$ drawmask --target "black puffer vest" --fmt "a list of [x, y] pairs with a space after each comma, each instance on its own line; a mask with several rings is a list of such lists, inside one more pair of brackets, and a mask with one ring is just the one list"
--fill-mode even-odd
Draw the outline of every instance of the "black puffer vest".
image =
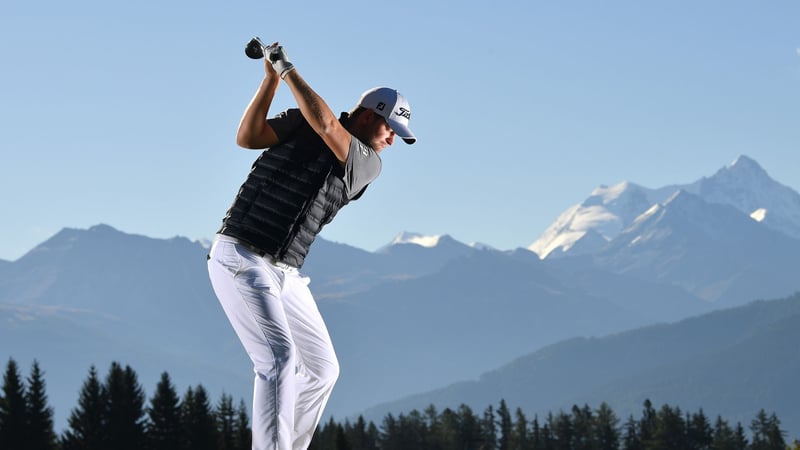
[[297, 268], [301, 267], [313, 241], [324, 225], [330, 222], [338, 211], [349, 202], [345, 190], [342, 167], [332, 152], [307, 123], [296, 131], [294, 139], [264, 151], [254, 163], [248, 176], [227, 213], [219, 233], [236, 238], [254, 247], [264, 256], [270, 256], [275, 260]]

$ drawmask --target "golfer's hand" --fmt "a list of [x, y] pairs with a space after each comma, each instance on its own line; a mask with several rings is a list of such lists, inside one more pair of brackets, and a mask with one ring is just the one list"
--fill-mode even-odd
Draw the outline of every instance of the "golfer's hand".
[[272, 46], [270, 46], [270, 50], [268, 55], [266, 55], [267, 59], [271, 62], [273, 69], [279, 74], [281, 78], [285, 77], [287, 73], [294, 69], [294, 65], [290, 61], [286, 52], [283, 47], [276, 43]]
[[276, 71], [269, 59], [268, 53], [264, 59], [265, 71], [267, 78], [273, 78], [277, 79], [279, 75]]

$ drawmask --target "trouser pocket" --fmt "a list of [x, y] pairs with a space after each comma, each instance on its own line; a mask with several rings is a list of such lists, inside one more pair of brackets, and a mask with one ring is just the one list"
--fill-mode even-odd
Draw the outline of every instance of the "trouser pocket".
[[222, 240], [217, 240], [214, 243], [209, 254], [209, 259], [212, 260], [224, 268], [233, 275], [234, 275], [240, 271], [242, 264], [242, 257], [238, 252], [237, 247], [234, 243]]

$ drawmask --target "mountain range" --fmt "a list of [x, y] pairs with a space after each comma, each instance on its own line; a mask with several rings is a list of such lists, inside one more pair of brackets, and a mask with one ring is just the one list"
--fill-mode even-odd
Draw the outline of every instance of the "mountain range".
[[[798, 349], [789, 345], [795, 313], [774, 313], [786, 320], [741, 324], [734, 317], [757, 313], [747, 309], [797, 303], [797, 299], [749, 302], [789, 297], [800, 289], [797, 265], [800, 246], [800, 195], [771, 179], [752, 159], [742, 156], [712, 176], [688, 185], [649, 189], [630, 183], [596, 189], [584, 202], [568, 209], [529, 247], [506, 251], [463, 244], [449, 237], [403, 233], [375, 253], [318, 238], [304, 267], [339, 354], [342, 372], [326, 413], [338, 418], [365, 412], [379, 420], [380, 412], [419, 404], [420, 392], [432, 401], [496, 403], [498, 394], [535, 412], [581, 400], [630, 406], [645, 397], [673, 404], [697, 391], [711, 408], [715, 397], [727, 397], [745, 381], [764, 380], [772, 390], [797, 398], [798, 390], [783, 378], [797, 376]], [[201, 383], [212, 393], [224, 392], [248, 400], [251, 392], [251, 367], [209, 287], [205, 265], [206, 246], [184, 238], [154, 239], [99, 225], [87, 229], [64, 229], [15, 261], [0, 261], [0, 354], [15, 358], [23, 369], [36, 357], [45, 373], [58, 427], [63, 427], [91, 364], [102, 374], [113, 360], [136, 369], [145, 390], [151, 393], [161, 372], [168, 371], [180, 390]], [[772, 396], [744, 396], [739, 407], [719, 406], [720, 414], [744, 414], [762, 408], [784, 411]], [[716, 361], [715, 367], [734, 367], [745, 362], [750, 370], [734, 370], [730, 383], [713, 383], [713, 368], [703, 361]], [[568, 375], [576, 366], [597, 377], [589, 381]], [[688, 366], [708, 369], [685, 381]], [[791, 430], [800, 432], [800, 420], [791, 415]], [[769, 353], [757, 343], [785, 352]], [[737, 358], [742, 351], [756, 359]], [[687, 330], [686, 323], [705, 324]]]
[[649, 189], [627, 181], [613, 186], [600, 186], [583, 202], [568, 209], [558, 217], [538, 239], [527, 248], [544, 257], [567, 254], [592, 253], [614, 239], [652, 206], [662, 204], [678, 192], [684, 191], [697, 196], [708, 204], [728, 205], [770, 228], [795, 239], [800, 239], [800, 194], [772, 179], [762, 167], [752, 158], [742, 155], [710, 177], [706, 177], [686, 185], [672, 185], [656, 189]]
[[598, 406], [606, 401], [621, 419], [640, 416], [644, 399], [650, 399], [654, 405], [669, 404], [685, 411], [703, 410], [711, 419], [719, 415], [733, 423], [740, 422], [746, 427], [755, 416], [754, 405], [761, 405], [776, 413], [785, 427], [795, 433], [800, 429], [800, 412], [797, 407], [800, 391], [796, 382], [800, 373], [800, 352], [797, 345], [800, 339], [800, 293], [786, 299], [754, 302], [744, 306], [716, 311], [670, 324], [655, 325], [595, 338], [575, 338], [562, 341], [515, 360], [474, 380], [455, 383], [446, 387], [371, 408], [364, 414], [367, 419], [378, 420], [387, 414], [416, 409], [421, 412], [430, 404], [455, 409], [463, 403], [478, 411], [505, 398], [511, 408], [520, 407], [530, 416], [546, 417], [548, 412], [569, 411], [572, 405]]

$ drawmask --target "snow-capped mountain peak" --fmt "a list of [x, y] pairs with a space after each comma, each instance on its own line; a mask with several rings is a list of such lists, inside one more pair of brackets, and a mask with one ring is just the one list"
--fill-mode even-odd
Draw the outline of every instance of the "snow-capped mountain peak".
[[388, 245], [407, 244], [413, 244], [428, 248], [436, 247], [439, 243], [443, 236], [441, 235], [428, 236], [417, 233], [409, 232], [400, 232]]
[[[737, 209], [755, 221], [800, 240], [800, 194], [772, 179], [756, 161], [744, 155], [740, 155], [733, 162], [718, 170], [712, 177], [704, 177], [692, 184], [667, 186], [657, 189], [645, 188], [626, 181], [613, 186], [600, 185], [583, 202], [568, 209], [557, 218], [528, 249], [534, 251], [542, 258], [567, 254], [573, 255], [591, 253], [603, 247], [603, 237], [606, 242], [613, 240], [624, 230], [663, 210], [663, 206], [672, 204], [672, 210], [692, 207], [696, 211], [707, 204], [729, 205]], [[594, 232], [591, 236], [587, 234], [590, 230]]]
[[593, 204], [609, 204], [617, 200], [627, 192], [630, 192], [630, 188], [638, 188], [638, 186], [627, 181], [622, 182], [612, 186], [601, 185], [593, 190], [590, 196], [583, 204], [587, 206]]
[[753, 159], [745, 155], [739, 155], [736, 159], [720, 171], [726, 171], [742, 174], [747, 174], [751, 176], [768, 177], [767, 172]]
[[788, 187], [772, 179], [764, 169], [754, 160], [744, 155], [740, 155], [733, 162], [719, 170], [711, 177], [705, 177], [692, 184], [685, 187], [686, 190], [699, 196], [709, 203], [729, 204], [766, 226], [800, 240], [800, 194]]
[[[568, 251], [586, 253], [596, 250], [615, 237], [643, 211], [650, 206], [650, 191], [636, 184], [625, 181], [613, 186], [601, 186], [593, 190], [590, 196], [580, 204], [570, 208], [561, 215], [528, 249], [538, 254], [543, 259], [551, 255], [558, 255]], [[587, 236], [589, 230], [594, 232]]]

